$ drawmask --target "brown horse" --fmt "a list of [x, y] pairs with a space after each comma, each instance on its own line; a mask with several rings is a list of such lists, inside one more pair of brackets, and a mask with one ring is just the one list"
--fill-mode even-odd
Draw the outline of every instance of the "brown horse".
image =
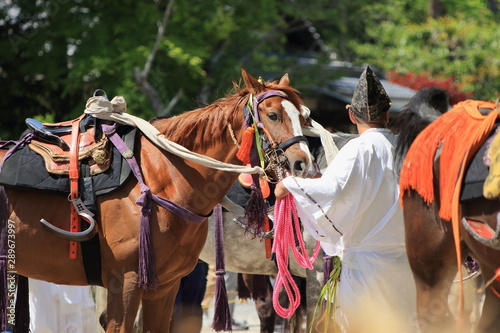
[[[102, 265], [102, 282], [108, 290], [108, 323], [107, 332], [131, 332], [139, 305], [143, 301], [143, 332], [168, 332], [174, 301], [181, 277], [187, 275], [195, 266], [207, 235], [207, 222], [193, 224], [154, 204], [151, 210], [151, 230], [157, 276], [157, 289], [152, 291], [146, 291], [138, 286], [138, 270], [139, 224], [141, 212], [135, 201], [141, 196], [141, 186], [132, 176], [120, 189], [97, 197], [98, 214], [96, 218], [96, 225], [100, 244]], [[302, 103], [296, 90], [292, 88], [287, 73], [276, 83], [264, 83], [254, 78], [242, 69], [242, 75], [245, 86], [234, 94], [219, 100], [208, 106], [170, 118], [153, 120], [152, 125], [168, 138], [192, 151], [208, 156], [223, 162], [242, 165], [236, 155], [244, 133], [244, 108], [252, 96], [257, 97], [271, 90], [281, 92], [269, 96], [253, 107], [274, 144], [278, 144], [297, 137], [285, 151], [292, 173], [302, 176], [311, 176], [314, 172], [311, 156], [307, 147], [301, 140], [301, 127], [305, 121], [299, 110]], [[88, 285], [79, 249], [76, 261], [68, 257], [68, 242], [42, 228], [39, 221], [43, 218], [59, 228], [69, 230], [70, 215], [67, 196], [6, 187], [9, 207], [9, 225], [15, 225], [15, 270], [18, 274], [59, 284]], [[141, 136], [134, 149], [144, 179], [153, 194], [171, 201], [201, 216], [208, 216], [235, 181], [239, 174], [202, 166], [161, 150], [145, 137]], [[1, 159], [6, 153], [1, 152]]]
[[[482, 196], [482, 177], [476, 175], [475, 186], [479, 185], [479, 192], [474, 191], [474, 183], [468, 183], [468, 179], [473, 179], [472, 169], [488, 171], [486, 166], [482, 165], [485, 147], [483, 145], [497, 116], [492, 102], [464, 101], [447, 112], [447, 97], [444, 91], [424, 89], [415, 96], [395, 126], [400, 133], [398, 149], [404, 154], [409, 149], [402, 167], [400, 184], [401, 188], [407, 251], [417, 290], [417, 316], [415, 324], [423, 332], [470, 331], [469, 319], [460, 311], [462, 304], [457, 305], [458, 316], [453, 317], [448, 304], [448, 296], [458, 270], [468, 255], [475, 259], [479, 265], [484, 280], [487, 285], [482, 313], [476, 328], [476, 332], [498, 332], [500, 325], [500, 283], [492, 278], [500, 265], [500, 249], [487, 244], [478, 233], [467, 227], [468, 221], [474, 221], [486, 228], [497, 230], [499, 224], [498, 215], [500, 208], [499, 199], [489, 200]], [[452, 188], [453, 196], [447, 186], [451, 173], [452, 185], [459, 184]], [[458, 143], [451, 141], [471, 137], [476, 139]], [[483, 127], [485, 132], [481, 135], [474, 130]], [[454, 158], [459, 158], [460, 165], [454, 166]], [[471, 118], [461, 119], [468, 116], [468, 111], [475, 115]], [[488, 126], [484, 125], [488, 119], [492, 119]], [[429, 140], [434, 140], [434, 145], [428, 145]], [[446, 121], [453, 126], [446, 127]], [[433, 197], [428, 194], [433, 192]]]

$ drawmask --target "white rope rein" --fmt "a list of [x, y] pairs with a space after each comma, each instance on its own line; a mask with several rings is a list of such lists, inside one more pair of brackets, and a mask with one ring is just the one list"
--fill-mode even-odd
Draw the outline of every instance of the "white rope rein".
[[182, 146], [169, 140], [148, 122], [138, 117], [125, 113], [126, 109], [126, 100], [121, 96], [115, 96], [110, 102], [105, 96], [95, 96], [88, 99], [84, 113], [100, 119], [109, 120], [119, 123], [132, 126], [137, 128], [152, 142], [158, 147], [189, 161], [208, 167], [224, 171], [255, 174], [256, 173], [263, 174], [264, 170], [258, 166], [252, 167], [243, 166], [226, 163], [204, 155], [193, 152]]

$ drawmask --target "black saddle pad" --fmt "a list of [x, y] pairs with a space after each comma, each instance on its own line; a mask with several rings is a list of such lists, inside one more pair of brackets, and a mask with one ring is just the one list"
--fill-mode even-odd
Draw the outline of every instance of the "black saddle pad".
[[487, 150], [489, 142], [493, 137], [496, 132], [496, 128], [500, 125], [496, 125], [485, 142], [475, 154], [471, 162], [466, 171], [460, 200], [462, 201], [479, 198], [483, 198], [483, 188], [484, 182], [489, 172], [489, 168], [485, 164], [483, 159]]
[[[8, 159], [4, 161], [0, 175], [0, 185], [25, 188], [36, 190], [62, 192], [69, 193], [70, 189], [69, 178], [65, 175], [57, 175], [48, 173], [45, 167], [43, 158], [26, 146], [12, 154]], [[112, 161], [108, 170], [102, 173], [91, 176], [89, 166], [85, 159], [80, 162], [80, 182], [79, 187], [83, 189], [92, 185], [96, 196], [108, 193], [114, 190], [124, 183], [131, 173], [130, 167], [117, 149], [113, 147], [112, 157]], [[136, 129], [130, 126], [121, 125], [117, 128], [117, 132], [129, 147], [133, 151], [136, 133]]]

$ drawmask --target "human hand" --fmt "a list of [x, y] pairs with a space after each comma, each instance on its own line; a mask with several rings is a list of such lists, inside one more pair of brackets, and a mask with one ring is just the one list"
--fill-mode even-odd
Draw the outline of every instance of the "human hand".
[[282, 182], [279, 182], [276, 186], [274, 192], [275, 196], [277, 200], [280, 199], [284, 198], [286, 195], [290, 193], [286, 187], [284, 186]]

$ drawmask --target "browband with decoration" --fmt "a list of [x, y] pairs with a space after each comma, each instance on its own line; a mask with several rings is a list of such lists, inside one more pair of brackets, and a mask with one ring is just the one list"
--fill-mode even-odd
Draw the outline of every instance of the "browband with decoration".
[[[258, 105], [264, 100], [274, 96], [278, 96], [290, 100], [290, 98], [283, 91], [275, 90], [270, 90], [263, 93], [259, 94], [254, 97], [250, 96], [249, 103], [248, 105], [251, 106], [253, 113], [253, 117], [255, 121], [257, 121], [259, 127], [262, 127], [260, 116], [258, 112]], [[245, 107], [245, 128], [249, 126], [253, 122], [251, 118], [250, 108]], [[250, 103], [251, 100], [251, 105]]]

